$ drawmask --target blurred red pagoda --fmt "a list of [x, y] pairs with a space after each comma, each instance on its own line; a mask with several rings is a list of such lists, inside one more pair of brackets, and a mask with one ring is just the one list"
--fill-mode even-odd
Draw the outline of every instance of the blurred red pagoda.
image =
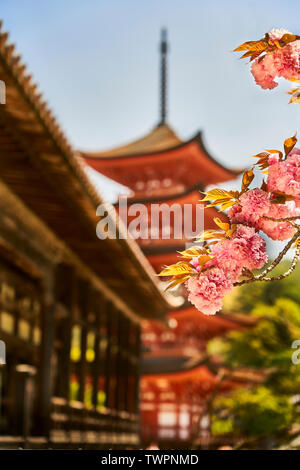
[[[210, 185], [215, 185], [235, 178], [242, 172], [226, 168], [214, 159], [206, 149], [201, 131], [188, 141], [182, 141], [166, 122], [167, 109], [166, 105], [167, 45], [166, 30], [163, 30], [160, 49], [161, 57], [160, 122], [148, 135], [126, 145], [106, 151], [90, 153], [82, 152], [85, 162], [95, 170], [129, 188], [128, 207], [126, 216], [128, 225], [132, 219], [128, 213], [133, 204], [143, 204], [146, 209], [149, 233], [145, 234], [142, 230], [137, 241], [156, 272], [160, 271], [164, 265], [178, 261], [178, 251], [185, 249], [187, 242], [192, 242], [184, 237], [178, 239], [174, 239], [174, 216], [170, 216], [167, 226], [160, 218], [157, 227], [150, 223], [153, 205], [182, 206], [192, 205], [193, 218], [203, 190]], [[215, 336], [220, 336], [230, 329], [244, 327], [241, 318], [228, 318], [224, 316], [206, 317], [179, 297], [182, 301], [181, 307], [169, 313], [166, 324], [148, 321], [143, 326], [144, 366], [141, 384], [141, 423], [142, 439], [145, 444], [156, 442], [163, 446], [165, 442], [191, 443], [199, 433], [199, 421], [205, 407], [205, 401], [219, 380], [203, 361], [203, 354], [207, 340]], [[212, 219], [217, 216], [221, 218], [225, 217], [213, 207], [204, 211], [204, 229], [216, 227]], [[169, 232], [170, 237], [164, 236]]]

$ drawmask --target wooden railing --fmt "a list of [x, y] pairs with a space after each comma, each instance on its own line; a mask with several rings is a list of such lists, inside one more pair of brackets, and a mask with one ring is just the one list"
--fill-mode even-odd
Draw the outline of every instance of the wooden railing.
[[109, 410], [105, 408], [98, 410], [91, 408], [87, 408], [80, 402], [68, 402], [64, 399], [53, 397], [52, 402], [50, 440], [50, 446], [58, 448], [109, 448], [137, 448], [139, 445], [139, 425], [138, 416], [130, 414], [124, 411]]
[[48, 448], [57, 449], [135, 449], [139, 447], [139, 421], [137, 415], [133, 415], [123, 411], [109, 410], [104, 407], [101, 411], [87, 408], [80, 402], [68, 402], [64, 399], [53, 396], [51, 407], [50, 433], [48, 438], [41, 436], [9, 436], [11, 435], [0, 436], [0, 449], [16, 449], [20, 448], [35, 449], [46, 449]]

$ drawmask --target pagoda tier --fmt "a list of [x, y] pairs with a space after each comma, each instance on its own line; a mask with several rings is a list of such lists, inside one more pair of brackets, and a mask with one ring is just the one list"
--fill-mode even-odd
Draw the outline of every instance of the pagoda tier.
[[[221, 363], [204, 357], [196, 365], [179, 364], [176, 371], [170, 368], [163, 367], [165, 362], [162, 357], [159, 373], [152, 373], [148, 366], [148, 372], [144, 367], [141, 383], [141, 403], [140, 407], [142, 424], [141, 435], [143, 444], [148, 446], [151, 442], [158, 444], [160, 448], [166, 448], [170, 446], [188, 448], [197, 440], [200, 446], [211, 439], [209, 425], [209, 404], [214, 394], [230, 392], [238, 387], [263, 384], [270, 373], [270, 371], [245, 368], [241, 369], [228, 369]], [[154, 369], [159, 370], [156, 363]]]
[[[242, 171], [228, 169], [214, 159], [206, 149], [201, 131], [188, 141], [181, 140], [166, 122], [166, 33], [162, 35], [161, 54], [161, 113], [160, 124], [145, 136], [127, 145], [102, 152], [80, 152], [85, 163], [100, 173], [129, 188], [131, 192], [126, 201], [121, 199], [116, 208], [132, 236], [135, 238], [157, 273], [165, 265], [178, 261], [178, 251], [183, 251], [199, 231], [215, 228], [214, 217], [227, 221], [226, 216], [213, 208], [205, 209], [201, 227], [196, 224], [197, 206], [201, 206], [201, 193], [206, 187], [235, 179]], [[190, 441], [198, 435], [200, 418], [205, 408], [207, 399], [218, 383], [217, 372], [209, 370], [206, 364], [201, 362], [205, 352], [207, 341], [216, 336], [222, 336], [228, 331], [245, 327], [242, 323], [231, 318], [224, 318], [219, 315], [208, 317], [200, 313], [193, 306], [189, 306], [168, 314], [165, 324], [147, 320], [143, 326], [143, 348], [144, 348], [141, 397], [141, 428], [144, 442], [159, 442], [168, 440], [177, 442]], [[184, 216], [185, 205], [191, 210], [188, 219], [193, 222], [192, 227], [188, 227]], [[228, 381], [219, 390], [229, 389], [234, 385]], [[186, 293], [183, 286], [180, 291], [185, 297]], [[168, 218], [164, 217], [163, 204]], [[175, 205], [179, 209], [175, 217], [176, 212]]]
[[163, 199], [167, 197], [172, 197], [194, 187], [203, 188], [211, 184], [216, 184], [234, 179], [241, 171], [228, 169], [214, 159], [205, 148], [201, 132], [197, 133], [193, 138], [187, 141], [182, 141], [166, 123], [157, 127], [143, 138], [124, 146], [116, 148], [106, 152], [80, 152], [88, 165], [108, 177], [130, 188], [136, 199]]
[[207, 341], [216, 336], [221, 336], [231, 330], [241, 329], [252, 325], [244, 315], [225, 314], [219, 314], [212, 316], [207, 316], [198, 311], [195, 307], [189, 305], [178, 310], [167, 313], [167, 323], [148, 321], [143, 322], [142, 337], [144, 349], [149, 352], [154, 351], [157, 356], [161, 355], [163, 350], [173, 354], [173, 350], [180, 351], [182, 356], [192, 355], [196, 354], [205, 349]]
[[[217, 314], [213, 316], [205, 316], [193, 307], [189, 306], [179, 310], [170, 312], [165, 323], [150, 321], [143, 322], [143, 329], [142, 340], [144, 349], [142, 365], [141, 400], [142, 441], [146, 446], [155, 441], [161, 449], [169, 445], [187, 447], [204, 432], [204, 436], [210, 437], [209, 429], [201, 430], [201, 419], [206, 416], [208, 404], [212, 395], [216, 389], [221, 393], [229, 391], [239, 386], [244, 386], [253, 383], [262, 383], [265, 378], [262, 374], [248, 370], [227, 370], [218, 358], [209, 357], [206, 350], [207, 341], [217, 336], [222, 336], [231, 330], [238, 330], [255, 326], [260, 318], [251, 318], [242, 314]], [[220, 382], [220, 371], [222, 378]]]
[[143, 375], [141, 382], [141, 403], [140, 408], [142, 425], [141, 432], [142, 444], [147, 445], [154, 443], [158, 444], [160, 448], [169, 448], [170, 444], [177, 448], [187, 448], [203, 433], [201, 418], [207, 413], [207, 401], [217, 387], [222, 394], [249, 382], [249, 377], [241, 375], [235, 381], [235, 375], [228, 371], [221, 383], [219, 376], [212, 372], [205, 363], [194, 368], [174, 373], [167, 373], [151, 375]]

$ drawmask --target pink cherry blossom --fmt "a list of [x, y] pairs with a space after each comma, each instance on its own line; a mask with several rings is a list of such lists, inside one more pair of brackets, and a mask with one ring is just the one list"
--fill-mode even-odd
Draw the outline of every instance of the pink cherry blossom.
[[268, 159], [268, 162], [269, 166], [279, 162], [279, 153], [275, 153], [277, 154], [271, 154]]
[[244, 268], [252, 270], [253, 269], [259, 269], [267, 262], [266, 246], [265, 242], [260, 235], [256, 232], [254, 228], [242, 225], [238, 225], [236, 230], [230, 240], [224, 240], [212, 246], [211, 254], [215, 256], [204, 266], [216, 266], [223, 269], [228, 277], [234, 282], [237, 280]]
[[222, 269], [215, 267], [216, 268], [209, 269], [197, 277], [191, 277], [186, 282], [186, 286], [189, 293], [188, 299], [198, 310], [207, 315], [212, 315], [222, 308], [222, 298], [233, 289], [233, 283], [228, 278]]
[[[253, 63], [251, 69], [252, 73], [257, 84], [261, 86], [264, 89], [270, 89], [275, 88], [278, 84], [273, 80], [277, 77], [282, 77], [286, 79], [296, 78], [300, 80], [300, 41], [298, 40], [290, 43], [281, 49], [277, 49], [273, 52], [267, 53], [263, 59], [257, 58]], [[283, 29], [274, 29], [269, 32], [270, 39], [273, 44], [275, 40], [280, 40], [285, 33], [292, 34], [288, 31]]]
[[237, 281], [244, 267], [251, 270], [260, 268], [267, 262], [266, 246], [265, 241], [256, 233], [254, 228], [245, 226], [239, 225], [233, 235], [232, 239], [223, 240], [214, 245], [211, 252], [214, 257], [203, 267], [208, 268], [197, 277], [192, 277], [185, 283], [189, 293], [189, 301], [193, 304], [204, 314], [213, 314], [222, 308], [222, 298], [233, 288], [233, 284]]
[[280, 162], [274, 163], [269, 166], [269, 169], [267, 182], [268, 190], [271, 192], [280, 193], [284, 193], [288, 195], [294, 196], [296, 199], [300, 199], [300, 149], [294, 148], [290, 153], [286, 159]]
[[289, 31], [283, 28], [279, 28], [279, 29], [274, 28], [268, 32], [270, 41], [273, 45], [276, 40], [280, 40], [284, 34], [291, 34]]
[[239, 255], [241, 254], [236, 250], [235, 252], [232, 248], [233, 240], [225, 240], [219, 242], [212, 246], [211, 253], [214, 257], [204, 266], [215, 266], [222, 269], [226, 272], [226, 276], [234, 282], [237, 280], [242, 270], [242, 266], [241, 261]]
[[267, 214], [271, 204], [267, 193], [261, 189], [257, 188], [245, 192], [240, 198], [240, 204], [236, 205], [229, 209], [228, 214], [232, 224], [247, 224], [256, 227], [258, 221], [260, 217]]
[[232, 253], [236, 253], [242, 267], [250, 270], [262, 268], [267, 261], [266, 244], [263, 238], [257, 233], [256, 234], [255, 228], [241, 225], [239, 225], [234, 233], [232, 237], [232, 242], [231, 249]]
[[[270, 199], [268, 193], [258, 188], [245, 192], [240, 198], [240, 203], [230, 208], [228, 214], [232, 224], [244, 224], [253, 227], [257, 230], [262, 230], [268, 236], [274, 240], [279, 240], [283, 241], [292, 237], [294, 233], [294, 229], [288, 221], [284, 222], [269, 221], [263, 217], [266, 217], [278, 219], [291, 217], [299, 215], [300, 217], [300, 210], [296, 208], [296, 202], [290, 201], [285, 204], [272, 204]], [[275, 163], [269, 168], [277, 167], [277, 163]], [[278, 187], [275, 192], [279, 192]]]
[[[276, 222], [261, 218], [259, 220], [257, 225], [258, 229], [263, 230], [265, 234], [274, 240], [286, 240], [290, 238], [294, 235], [295, 230], [293, 226], [288, 222]], [[294, 201], [290, 201], [285, 204], [271, 204], [268, 212], [267, 216], [271, 218], [278, 219], [292, 217], [298, 214]]]
[[[277, 71], [274, 66], [273, 60], [270, 56], [267, 56], [260, 62], [257, 60], [254, 61], [251, 67], [251, 71], [257, 85], [261, 86], [261, 88], [266, 89], [272, 89], [279, 85], [274, 80], [275, 76], [276, 78]], [[271, 69], [272, 71], [274, 73], [271, 73]]]

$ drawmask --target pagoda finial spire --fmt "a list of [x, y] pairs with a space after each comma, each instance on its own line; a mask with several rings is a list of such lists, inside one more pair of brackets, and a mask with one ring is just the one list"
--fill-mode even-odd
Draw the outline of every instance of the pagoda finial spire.
[[168, 47], [167, 38], [167, 28], [162, 28], [161, 32], [160, 53], [160, 119], [159, 126], [165, 124], [167, 115], [167, 111], [166, 107], [167, 101], [167, 51]]

